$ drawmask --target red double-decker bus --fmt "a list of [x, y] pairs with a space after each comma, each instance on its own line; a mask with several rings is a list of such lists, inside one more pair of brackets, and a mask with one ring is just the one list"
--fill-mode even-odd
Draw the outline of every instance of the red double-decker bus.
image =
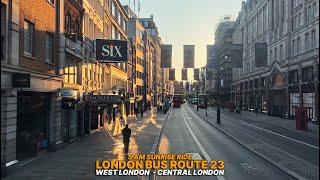
[[183, 97], [182, 94], [174, 94], [173, 97], [173, 107], [181, 107], [182, 102], [183, 98], [182, 100]]

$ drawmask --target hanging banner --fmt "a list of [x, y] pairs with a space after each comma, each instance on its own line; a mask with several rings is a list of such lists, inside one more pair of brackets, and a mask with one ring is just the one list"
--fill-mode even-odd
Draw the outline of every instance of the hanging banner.
[[258, 67], [266, 67], [268, 63], [267, 58], [267, 43], [256, 43], [255, 46], [255, 66]]
[[169, 72], [169, 80], [171, 81], [175, 81], [175, 69], [170, 69]]
[[231, 67], [234, 68], [242, 68], [243, 66], [243, 48], [242, 44], [232, 44], [231, 49], [230, 47], [231, 55]]
[[209, 63], [208, 61], [206, 67], [209, 68], [217, 68], [218, 56], [218, 46], [216, 45], [212, 45], [210, 49], [210, 55], [208, 56], [211, 56], [206, 58], [210, 58]]
[[101, 39], [97, 39], [96, 38], [95, 43], [96, 60], [101, 63], [112, 63], [127, 62], [128, 58], [128, 42], [124, 40], [113, 40]]
[[172, 45], [161, 45], [161, 68], [171, 68], [172, 66]]
[[182, 80], [188, 80], [187, 69], [182, 69]]
[[195, 68], [194, 71], [194, 80], [199, 80], [199, 68]]
[[195, 51], [194, 53], [195, 49], [195, 45], [185, 45], [183, 46], [184, 50], [184, 64], [183, 68], [194, 68], [194, 67]]
[[189, 92], [190, 86], [189, 82], [186, 82], [185, 88], [187, 92]]

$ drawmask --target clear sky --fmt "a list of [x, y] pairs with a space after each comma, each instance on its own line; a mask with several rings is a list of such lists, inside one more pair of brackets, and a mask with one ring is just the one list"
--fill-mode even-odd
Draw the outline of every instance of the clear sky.
[[[139, 17], [148, 17], [152, 14], [155, 22], [159, 28], [160, 36], [162, 39], [162, 43], [167, 44], [173, 44], [173, 63], [172, 61], [173, 68], [176, 68], [176, 80], [181, 80], [181, 69], [183, 65], [183, 45], [195, 45], [195, 67], [203, 67], [206, 63], [206, 44], [214, 44], [214, 33], [215, 27], [221, 18], [226, 15], [230, 15], [235, 19], [241, 8], [241, 4], [242, 0], [140, 0], [140, 10]], [[193, 80], [193, 70], [188, 68], [188, 79]], [[123, 5], [129, 4], [129, 0], [120, 0]], [[130, 0], [131, 8], [132, 10], [134, 7], [134, 0]], [[138, 0], [136, 0], [136, 11], [137, 13], [138, 5]]]

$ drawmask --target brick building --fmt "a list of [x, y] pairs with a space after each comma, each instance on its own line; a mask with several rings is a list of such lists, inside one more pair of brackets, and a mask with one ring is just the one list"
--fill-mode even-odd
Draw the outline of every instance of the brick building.
[[56, 12], [56, 6], [55, 1], [37, 1], [34, 7], [35, 1], [33, 0], [13, 1], [1, 0], [1, 32], [2, 38], [1, 77], [1, 126], [2, 130], [1, 139], [1, 173], [5, 173], [5, 169], [20, 161], [38, 154], [60, 141], [61, 124], [60, 107], [58, 92], [62, 85], [62, 79], [58, 73], [57, 40], [56, 27], [57, 29]]

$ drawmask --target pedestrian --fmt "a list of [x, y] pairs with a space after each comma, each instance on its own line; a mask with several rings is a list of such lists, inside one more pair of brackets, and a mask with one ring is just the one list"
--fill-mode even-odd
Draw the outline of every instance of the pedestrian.
[[128, 124], [126, 124], [124, 129], [122, 131], [123, 138], [124, 148], [125, 154], [128, 154], [130, 139], [131, 134], [131, 130], [128, 126]]
[[258, 112], [258, 107], [255, 107], [255, 113], [257, 116]]
[[141, 119], [143, 117], [144, 109], [143, 103], [141, 101], [140, 109]]
[[124, 121], [124, 120], [123, 116], [121, 114], [119, 121], [120, 121], [120, 125], [122, 128], [125, 122]]

